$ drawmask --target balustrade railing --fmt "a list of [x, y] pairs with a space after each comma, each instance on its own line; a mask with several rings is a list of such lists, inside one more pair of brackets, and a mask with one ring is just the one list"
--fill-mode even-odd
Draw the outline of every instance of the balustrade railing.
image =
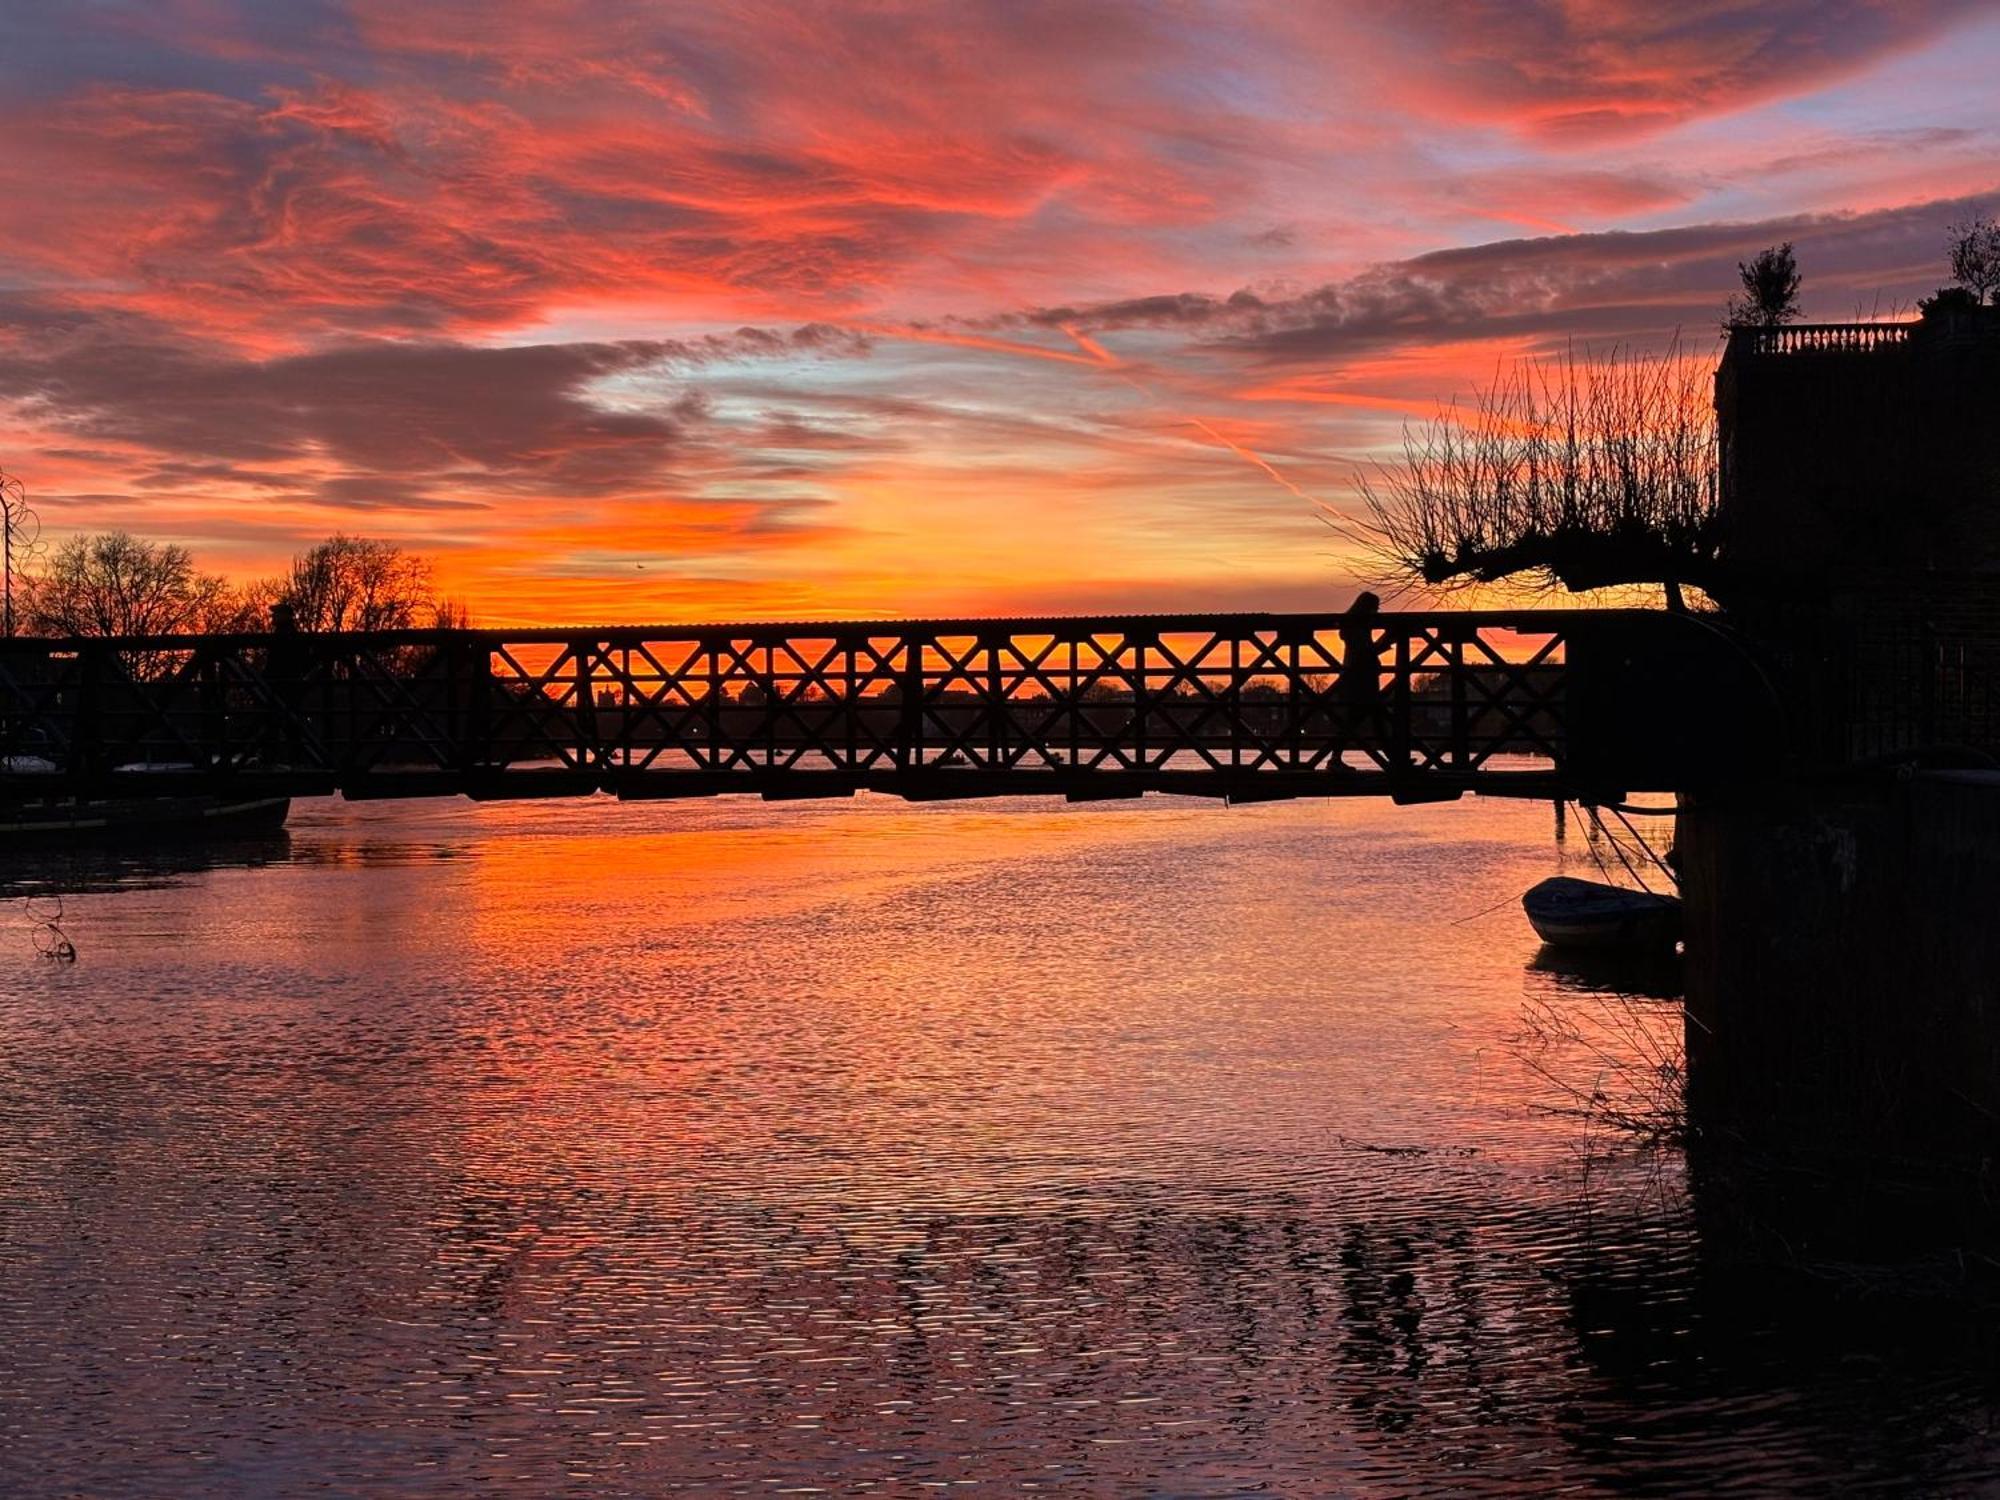
[[1736, 326], [1729, 330], [1728, 354], [1738, 356], [1833, 354], [1865, 354], [1906, 345], [1918, 324], [1910, 322], [1883, 323], [1799, 324], [1771, 326]]

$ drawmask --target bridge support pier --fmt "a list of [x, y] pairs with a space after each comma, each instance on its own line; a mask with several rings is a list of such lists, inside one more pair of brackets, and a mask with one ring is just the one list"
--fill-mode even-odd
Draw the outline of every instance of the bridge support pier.
[[1915, 772], [1841, 787], [1771, 787], [1755, 800], [1684, 801], [1677, 825], [1687, 923], [1688, 1102], [1698, 1158], [1753, 1172], [1758, 1191], [1738, 1196], [1790, 1252], [1839, 1254], [1995, 1242], [2000, 1202], [2000, 773]]

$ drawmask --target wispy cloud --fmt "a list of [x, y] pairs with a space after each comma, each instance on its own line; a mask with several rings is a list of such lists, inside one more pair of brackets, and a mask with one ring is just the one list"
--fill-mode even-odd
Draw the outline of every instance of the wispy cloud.
[[1810, 312], [1832, 318], [1935, 285], [1943, 221], [2000, 200], [2000, 108], [1988, 86], [2000, 45], [1989, 7], [1943, 1], [1414, 0], [1404, 5], [1025, 3], [667, 6], [612, 0], [154, 0], [83, 7], [27, 0], [0, 17], [0, 460], [28, 475], [54, 528], [122, 523], [169, 532], [247, 570], [334, 526], [382, 531], [440, 551], [451, 576], [490, 615], [887, 611], [1170, 598], [1194, 604], [1336, 592], [1352, 562], [1300, 497], [1339, 499], [1401, 421], [1489, 374], [1493, 361], [1585, 340], [1641, 342], [1710, 327], [1739, 258], [1779, 238], [1799, 244]]

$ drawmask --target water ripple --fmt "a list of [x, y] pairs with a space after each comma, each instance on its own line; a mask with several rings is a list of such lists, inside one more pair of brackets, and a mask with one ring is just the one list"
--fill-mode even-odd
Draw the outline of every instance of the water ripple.
[[1697, 1228], [1677, 1157], [1591, 1158], [1519, 1048], [1524, 1002], [1583, 1004], [1592, 985], [1541, 969], [1513, 911], [1454, 925], [1547, 872], [1541, 811], [1500, 806], [921, 810], [864, 800], [848, 808], [304, 807], [287, 844], [239, 864], [67, 871], [73, 969], [0, 956], [0, 1474], [9, 1495], [1050, 1493], [1412, 1496], [1979, 1493], [1995, 1473], [1993, 1342], [1961, 1319], [1872, 1326], [1741, 1294]]

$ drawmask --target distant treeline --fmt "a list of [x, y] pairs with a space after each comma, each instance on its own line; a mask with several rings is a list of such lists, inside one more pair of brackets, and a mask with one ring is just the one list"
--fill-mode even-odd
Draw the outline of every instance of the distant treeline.
[[263, 631], [279, 621], [303, 631], [376, 630], [465, 624], [465, 611], [437, 590], [430, 560], [387, 541], [336, 535], [299, 552], [284, 572], [240, 586], [221, 575], [200, 569], [186, 547], [112, 531], [69, 537], [15, 581], [17, 625], [26, 634], [98, 637]]

